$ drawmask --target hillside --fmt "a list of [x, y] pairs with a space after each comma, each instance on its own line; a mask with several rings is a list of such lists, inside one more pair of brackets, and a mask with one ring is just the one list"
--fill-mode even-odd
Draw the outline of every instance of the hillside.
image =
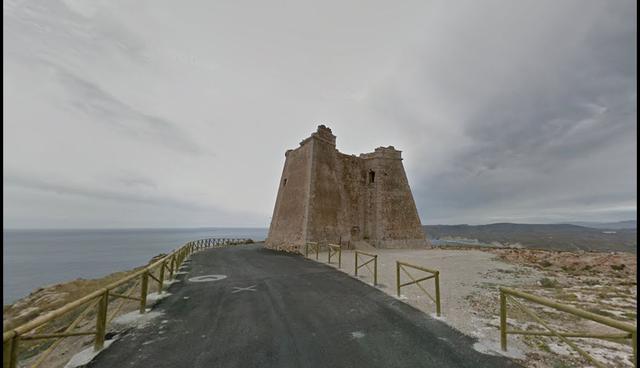
[[627, 221], [611, 222], [607, 223], [591, 222], [573, 222], [569, 224], [571, 224], [586, 227], [600, 229], [637, 229], [637, 220], [629, 220]]
[[429, 238], [433, 240], [435, 244], [444, 245], [455, 245], [455, 243], [468, 243], [469, 240], [476, 241], [482, 245], [514, 246], [519, 247], [558, 250], [617, 251], [636, 253], [637, 247], [637, 229], [604, 230], [568, 224], [528, 224], [498, 223], [485, 225], [427, 225], [423, 227]]

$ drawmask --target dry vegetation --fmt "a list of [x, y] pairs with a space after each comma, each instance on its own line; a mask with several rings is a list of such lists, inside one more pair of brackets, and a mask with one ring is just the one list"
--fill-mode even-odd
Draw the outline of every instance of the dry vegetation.
[[[635, 255], [626, 253], [601, 253], [541, 251], [522, 249], [493, 249], [484, 251], [495, 254], [501, 259], [511, 263], [533, 268], [543, 275], [536, 283], [523, 283], [518, 289], [598, 314], [633, 324], [637, 321], [637, 261]], [[556, 338], [550, 337], [528, 336], [516, 337], [529, 347], [527, 354], [527, 366], [536, 367], [582, 367], [589, 364], [569, 347]], [[611, 341], [591, 339], [571, 339], [580, 347], [587, 351], [601, 363], [617, 367], [631, 367], [632, 350], [630, 345]], [[621, 332], [581, 318], [549, 308], [525, 303], [554, 327], [562, 331], [575, 332]], [[468, 300], [479, 317], [485, 319], [487, 326], [498, 327], [498, 312], [495, 306], [498, 295], [496, 288], [486, 284], [486, 290], [468, 296]], [[520, 329], [533, 330], [546, 330], [518, 309], [512, 306], [509, 309], [509, 325]], [[510, 335], [510, 340], [517, 338]]]
[[[141, 269], [141, 267], [129, 271], [117, 272], [101, 278], [93, 279], [78, 279], [68, 282], [42, 287], [12, 304], [3, 306], [3, 330], [7, 331], [40, 316], [57, 309], [90, 293], [125, 277]], [[21, 341], [19, 347], [19, 367], [31, 367], [52, 344], [58, 344], [53, 352], [39, 367], [54, 368], [63, 367], [74, 354], [90, 346], [93, 342], [93, 336], [80, 336], [61, 339], [58, 343], [54, 339]], [[39, 334], [44, 333], [56, 333], [65, 331], [72, 322], [88, 307], [88, 311], [72, 331], [86, 331], [95, 329], [96, 310], [92, 301], [38, 328], [35, 332]], [[139, 304], [135, 301], [119, 299], [110, 299], [108, 310], [108, 320], [112, 319], [116, 316], [137, 309]], [[134, 293], [140, 290], [136, 279], [131, 282], [123, 285], [113, 291], [123, 294], [132, 288]], [[157, 286], [151, 282], [149, 292], [157, 291]], [[158, 255], [148, 263], [152, 263], [164, 255]]]

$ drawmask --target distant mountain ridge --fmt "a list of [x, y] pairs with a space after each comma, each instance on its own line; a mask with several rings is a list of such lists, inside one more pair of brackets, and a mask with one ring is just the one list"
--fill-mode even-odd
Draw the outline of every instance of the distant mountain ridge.
[[468, 245], [473, 244], [489, 246], [513, 246], [517, 247], [572, 251], [580, 250], [591, 251], [619, 251], [636, 253], [637, 247], [637, 230], [633, 228], [598, 228], [581, 226], [573, 224], [531, 224], [496, 223], [485, 225], [424, 225], [423, 227], [427, 235], [435, 245]]
[[567, 224], [569, 224], [599, 229], [637, 229], [637, 220], [626, 220], [628, 221], [610, 222], [606, 223], [596, 222], [571, 222]]

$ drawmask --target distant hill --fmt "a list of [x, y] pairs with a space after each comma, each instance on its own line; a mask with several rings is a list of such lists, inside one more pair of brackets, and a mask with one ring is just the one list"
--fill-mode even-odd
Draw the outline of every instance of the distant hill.
[[620, 251], [636, 253], [637, 247], [637, 229], [599, 229], [569, 224], [529, 224], [497, 223], [485, 225], [427, 225], [423, 226], [427, 236], [437, 245], [465, 245], [510, 246], [555, 250]]
[[637, 229], [637, 220], [629, 220], [627, 221], [623, 221], [607, 223], [591, 222], [571, 222], [570, 224], [586, 227], [600, 229]]

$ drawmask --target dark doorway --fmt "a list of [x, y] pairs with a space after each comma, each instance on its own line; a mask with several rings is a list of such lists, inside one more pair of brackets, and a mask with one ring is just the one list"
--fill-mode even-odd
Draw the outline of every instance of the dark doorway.
[[361, 239], [361, 235], [359, 226], [353, 226], [351, 229], [351, 240], [356, 241], [362, 240]]

